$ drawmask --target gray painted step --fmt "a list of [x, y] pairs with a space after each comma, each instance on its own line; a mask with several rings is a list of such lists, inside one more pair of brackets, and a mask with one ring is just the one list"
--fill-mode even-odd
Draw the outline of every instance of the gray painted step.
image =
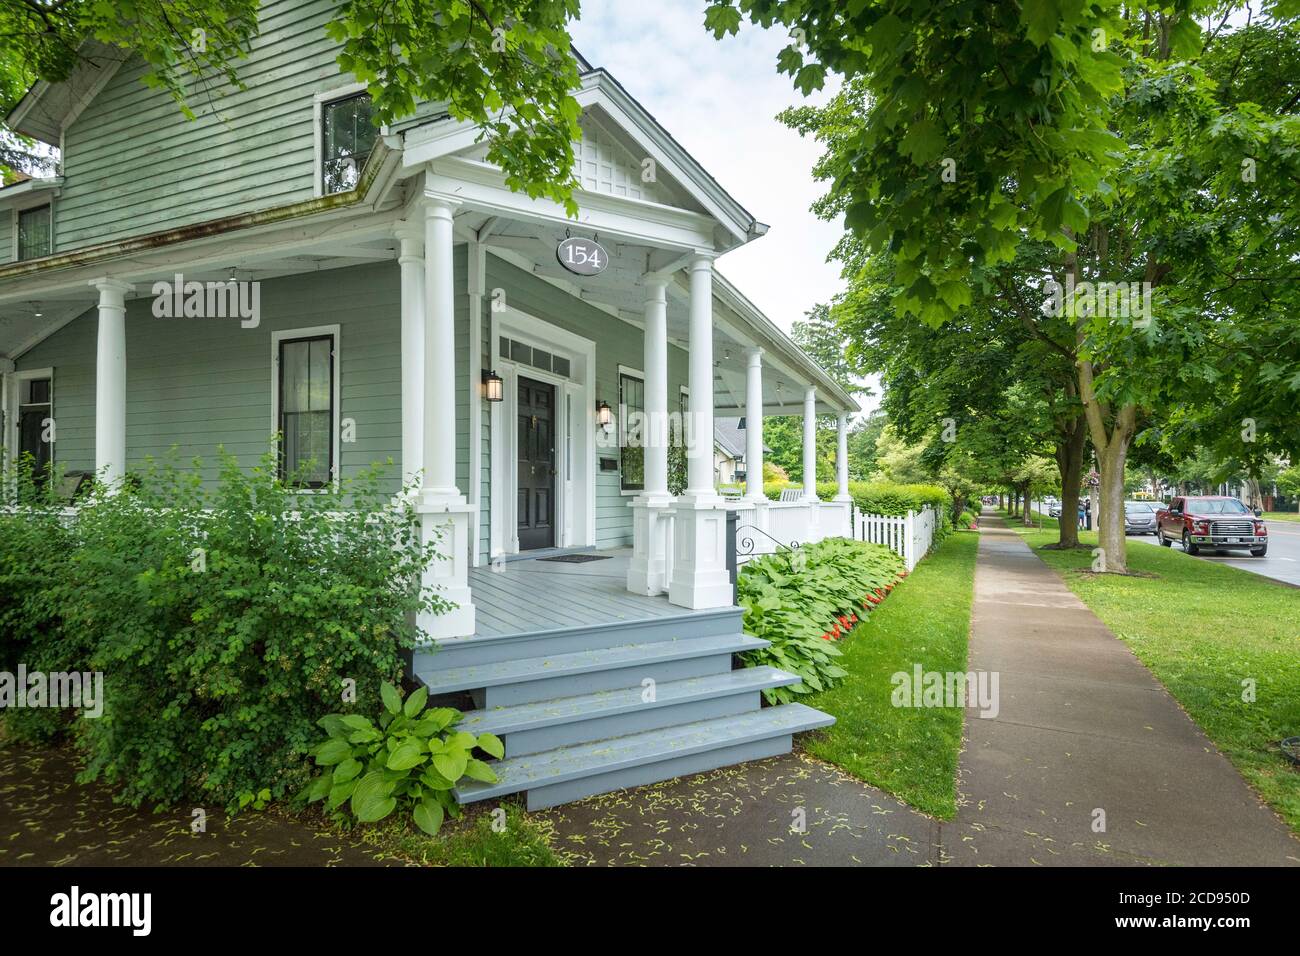
[[650, 618], [638, 621], [612, 622], [499, 636], [477, 636], [444, 639], [415, 653], [414, 670], [430, 672], [516, 659], [680, 638], [736, 634], [743, 629], [742, 610], [733, 607]]
[[[664, 663], [743, 652], [768, 646], [769, 642], [739, 634], [660, 641], [502, 661], [434, 671], [417, 666], [414, 674], [433, 694], [540, 682], [560, 678], [611, 671], [641, 668]], [[558, 690], [551, 698], [570, 695]], [[623, 686], [639, 685], [641, 679], [637, 679]]]
[[467, 712], [457, 727], [477, 734], [488, 732], [504, 737], [507, 758], [542, 752], [551, 749], [756, 710], [761, 705], [760, 690], [797, 683], [798, 676], [768, 667], [753, 667], [677, 681], [657, 682], [653, 701], [642, 700], [646, 689], [636, 686], [577, 696]]
[[462, 804], [529, 790], [529, 809], [536, 809], [623, 787], [634, 786], [782, 752], [789, 750], [791, 734], [832, 725], [835, 718], [794, 702], [747, 713], [661, 729], [494, 762], [493, 767], [499, 779], [493, 784], [470, 782], [456, 788], [455, 795]]

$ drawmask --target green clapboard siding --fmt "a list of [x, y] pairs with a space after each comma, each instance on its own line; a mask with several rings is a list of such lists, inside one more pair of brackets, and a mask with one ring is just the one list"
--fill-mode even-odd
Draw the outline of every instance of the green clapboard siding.
[[312, 198], [316, 173], [314, 149], [314, 95], [349, 84], [354, 78], [340, 74], [336, 61], [339, 46], [325, 36], [324, 27], [337, 8], [337, 0], [269, 0], [261, 6], [259, 36], [253, 40], [249, 57], [237, 65], [243, 91], [212, 80], [205, 89], [192, 84], [187, 98], [196, 118], [187, 121], [166, 92], [142, 85], [145, 65], [135, 58], [123, 65], [65, 133], [64, 182], [57, 211], [57, 250], [62, 251]]
[[[174, 450], [183, 465], [196, 456], [203, 459], [202, 473], [209, 482], [215, 477], [219, 445], [249, 467], [272, 446], [272, 332], [339, 324], [341, 419], [355, 421], [355, 441], [340, 444], [341, 472], [346, 479], [372, 464], [384, 465], [385, 491], [397, 491], [401, 441], [400, 278], [396, 263], [381, 263], [315, 274], [262, 281], [260, 326], [243, 330], [236, 319], [160, 319], [153, 316], [149, 295], [130, 301], [127, 316], [127, 467], [139, 467], [146, 457], [163, 458]], [[53, 367], [55, 383], [56, 459], [60, 468], [94, 470], [95, 315], [93, 309], [24, 355], [17, 365], [21, 369]]]
[[[398, 490], [401, 441], [400, 273], [396, 263], [380, 263], [262, 281], [260, 326], [243, 330], [236, 319], [161, 319], [153, 317], [148, 293], [129, 301], [127, 319], [127, 418], [128, 466], [137, 468], [147, 459], [174, 455], [182, 465], [200, 457], [205, 481], [215, 479], [219, 446], [250, 467], [270, 446], [272, 431], [272, 332], [340, 325], [341, 419], [355, 422], [355, 442], [341, 444], [342, 475], [349, 478], [374, 463], [384, 467], [386, 492]], [[487, 290], [502, 289], [511, 307], [595, 341], [597, 398], [617, 403], [619, 364], [640, 369], [644, 355], [641, 332], [532, 275], [490, 255], [487, 259]], [[54, 368], [56, 461], [63, 470], [94, 470], [96, 315], [92, 309], [22, 356], [18, 369]], [[476, 475], [480, 498], [479, 548], [486, 557], [490, 546], [490, 414], [477, 388], [469, 387], [469, 377], [490, 364], [490, 295], [482, 300], [482, 337], [470, 350], [467, 248], [461, 244], [455, 251], [457, 482], [465, 490]], [[631, 544], [630, 495], [620, 492], [619, 474], [596, 469], [596, 527], [598, 548]], [[673, 402], [687, 376], [687, 353], [673, 346], [669, 351], [669, 389]], [[470, 402], [482, 404], [481, 428], [475, 442], [469, 432]]]
[[[616, 406], [618, 399], [618, 367], [622, 365], [641, 370], [644, 356], [643, 337], [640, 329], [617, 319], [535, 276], [489, 254], [487, 258], [487, 289], [503, 289], [508, 306], [596, 342], [596, 397]], [[596, 460], [596, 547], [630, 546], [632, 542], [632, 519], [628, 503], [632, 496], [621, 493], [619, 472], [600, 473]], [[670, 408], [674, 407], [675, 397], [687, 379], [687, 355], [682, 349], [669, 347], [669, 384]]]

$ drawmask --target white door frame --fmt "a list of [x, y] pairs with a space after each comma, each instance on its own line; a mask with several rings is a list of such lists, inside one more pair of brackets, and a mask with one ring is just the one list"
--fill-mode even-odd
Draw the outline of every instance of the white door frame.
[[[595, 342], [507, 306], [491, 312], [490, 365], [503, 379], [503, 401], [491, 403], [491, 469], [490, 556], [519, 553], [517, 533], [517, 431], [514, 425], [517, 416], [518, 380], [519, 375], [556, 386], [555, 414], [557, 473], [555, 504], [556, 546], [561, 547], [595, 546]], [[501, 336], [532, 344], [569, 359], [571, 375], [567, 379], [500, 356]]]

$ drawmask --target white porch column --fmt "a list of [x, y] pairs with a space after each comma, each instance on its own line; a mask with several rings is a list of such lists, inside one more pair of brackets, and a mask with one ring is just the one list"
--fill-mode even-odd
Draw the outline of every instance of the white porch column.
[[750, 501], [762, 502], [767, 500], [763, 488], [763, 424], [762, 349], [755, 347], [746, 350], [747, 364], [746, 395], [746, 496]]
[[687, 429], [688, 487], [674, 509], [672, 578], [669, 584], [669, 599], [674, 604], [695, 609], [729, 606], [732, 602], [732, 584], [726, 568], [726, 510], [714, 486], [712, 256], [700, 255], [690, 264], [689, 338], [689, 375], [691, 428]]
[[804, 499], [810, 501], [818, 501], [816, 486], [816, 388], [810, 385], [805, 390], [803, 432], [803, 449]]
[[838, 417], [837, 430], [837, 490], [836, 501], [846, 502], [852, 500], [849, 490], [848, 449], [847, 443], [848, 429], [848, 416], [846, 412], [841, 412]]
[[419, 625], [428, 637], [441, 638], [472, 635], [475, 629], [475, 611], [468, 582], [470, 535], [474, 530], [475, 509], [456, 486], [455, 394], [456, 390], [453, 267], [453, 229], [454, 201], [440, 197], [429, 197], [424, 208], [425, 218], [423, 374], [423, 473], [417, 509], [421, 516], [423, 541], [435, 544], [440, 557], [426, 573], [424, 583], [453, 605], [443, 614], [420, 614]]
[[401, 277], [401, 410], [402, 432], [401, 474], [404, 488], [411, 485], [423, 467], [425, 364], [424, 226], [421, 221], [399, 223], [395, 233], [400, 242], [399, 262]]
[[126, 366], [125, 295], [133, 289], [129, 284], [109, 278], [100, 278], [89, 282], [99, 293], [96, 374], [95, 435], [96, 473], [105, 484], [112, 485], [121, 480], [125, 474], [126, 454]]
[[714, 482], [712, 257], [701, 256], [691, 261], [689, 278], [689, 355], [688, 378], [690, 393], [691, 438], [687, 450], [687, 483], [686, 496], [710, 499], [717, 497]]
[[667, 590], [668, 510], [674, 501], [668, 490], [668, 368], [666, 279], [655, 277], [647, 281], [644, 342], [645, 420], [641, 433], [644, 444], [644, 489], [629, 505], [633, 509], [634, 547], [627, 578], [629, 591], [654, 596]]

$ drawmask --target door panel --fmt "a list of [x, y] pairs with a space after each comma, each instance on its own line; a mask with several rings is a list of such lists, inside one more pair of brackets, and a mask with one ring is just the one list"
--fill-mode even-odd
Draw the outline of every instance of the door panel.
[[517, 483], [518, 489], [517, 532], [520, 550], [554, 547], [555, 543], [554, 522], [554, 493], [556, 477], [555, 446], [555, 386], [522, 377], [518, 379], [517, 423], [518, 439]]

